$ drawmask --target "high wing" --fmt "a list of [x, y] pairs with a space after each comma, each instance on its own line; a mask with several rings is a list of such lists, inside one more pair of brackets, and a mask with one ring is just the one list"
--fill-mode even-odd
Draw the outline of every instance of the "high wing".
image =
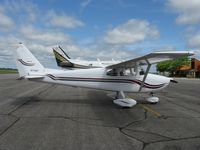
[[151, 65], [158, 63], [163, 61], [170, 60], [178, 58], [185, 56], [190, 56], [195, 54], [193, 52], [181, 51], [173, 51], [171, 52], [157, 52], [148, 54], [144, 56], [133, 59], [116, 64], [108, 66], [105, 68], [112, 69], [124, 69], [129, 68], [136, 67], [144, 65], [147, 65], [146, 71], [144, 73], [143, 79], [141, 84], [140, 87], [139, 91], [141, 91], [145, 82], [146, 78], [151, 67]]
[[129, 68], [133, 67], [137, 65], [137, 66], [140, 65], [138, 66], [146, 65], [150, 65], [158, 63], [163, 61], [170, 60], [178, 58], [185, 56], [190, 56], [195, 54], [193, 52], [183, 51], [172, 51], [170, 52], [159, 52], [151, 53], [141, 57], [136, 58], [126, 61], [116, 64], [108, 66], [105, 68], [112, 69], [125, 68]]

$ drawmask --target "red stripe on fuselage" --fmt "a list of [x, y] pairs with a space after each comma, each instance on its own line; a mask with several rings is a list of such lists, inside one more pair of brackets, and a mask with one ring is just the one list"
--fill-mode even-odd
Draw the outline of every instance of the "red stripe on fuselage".
[[[54, 80], [69, 81], [80, 81], [95, 82], [108, 82], [123, 83], [128, 83], [141, 85], [142, 83], [142, 81], [138, 80], [122, 79], [116, 79], [100, 78], [84, 78], [80, 77], [82, 78], [76, 77], [56, 77], [50, 74], [47, 75], [47, 76]], [[156, 89], [159, 88], [163, 87], [165, 84], [165, 83], [157, 85], [153, 85], [146, 83], [145, 83], [142, 85], [146, 88]]]

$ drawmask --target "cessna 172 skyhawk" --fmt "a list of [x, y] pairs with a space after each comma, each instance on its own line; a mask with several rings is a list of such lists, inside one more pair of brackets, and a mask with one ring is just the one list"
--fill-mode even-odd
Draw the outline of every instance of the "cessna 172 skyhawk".
[[[151, 65], [163, 61], [173, 59], [184, 56], [188, 56], [193, 55], [193, 53], [184, 51], [168, 52], [161, 52], [151, 53], [147, 55], [126, 61], [101, 68], [80, 69], [76, 70], [57, 70], [44, 68], [40, 63], [24, 45], [20, 44], [16, 51], [15, 58], [20, 77], [26, 79], [33, 81], [41, 82], [45, 82], [55, 84], [60, 84], [69, 86], [82, 87], [87, 88], [104, 90], [116, 92], [114, 103], [123, 107], [131, 107], [136, 105], [136, 101], [130, 98], [126, 98], [124, 92], [152, 92], [160, 90], [168, 86], [168, 85], [172, 79], [167, 77], [151, 74], [149, 72]], [[158, 102], [160, 98], [151, 96], [152, 97], [147, 98], [147, 101], [154, 103]], [[145, 72], [139, 70], [140, 66], [144, 65], [148, 66], [147, 67]]]
[[89, 61], [81, 60], [71, 59], [59, 45], [58, 47], [54, 47], [53, 50], [54, 55], [58, 66], [61, 67], [69, 69], [81, 69], [96, 68], [100, 68], [108, 66], [114, 64], [119, 63], [122, 61], [117, 61], [112, 59], [112, 61], [102, 61], [99, 59], [96, 60], [98, 61]]

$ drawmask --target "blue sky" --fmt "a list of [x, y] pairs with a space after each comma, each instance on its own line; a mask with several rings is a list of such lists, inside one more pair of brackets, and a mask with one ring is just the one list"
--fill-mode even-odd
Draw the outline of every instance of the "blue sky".
[[84, 59], [94, 59], [99, 58], [104, 60], [115, 59], [129, 59], [155, 51], [180, 50], [189, 50], [193, 49], [197, 53], [196, 57], [200, 58], [200, 30], [199, 26], [200, 22], [200, 0], [111, 0], [47, 0], [28, 0], [0, 0], [0, 61], [0, 67], [16, 67], [12, 58], [12, 51], [17, 48], [17, 43], [21, 42], [25, 44], [45, 66], [55, 68], [56, 64], [52, 54], [52, 46], [61, 45], [73, 58]]

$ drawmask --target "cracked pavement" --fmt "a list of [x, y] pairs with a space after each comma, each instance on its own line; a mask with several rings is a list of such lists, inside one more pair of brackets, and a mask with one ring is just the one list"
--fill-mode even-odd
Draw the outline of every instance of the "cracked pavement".
[[152, 105], [145, 102], [144, 99], [149, 94], [138, 94], [128, 93], [127, 95], [137, 100], [139, 104], [134, 107], [129, 109], [120, 108], [113, 103], [111, 98], [107, 96], [108, 92], [81, 88], [77, 88], [47, 84], [16, 80], [17, 75], [0, 75], [0, 150], [39, 150], [72, 149], [83, 150], [94, 149], [133, 150], [178, 150], [186, 150], [190, 149], [195, 150], [200, 150], [200, 95], [199, 91], [200, 85], [200, 80], [190, 79], [176, 79], [180, 82], [177, 84], [171, 84], [167, 89], [155, 94], [160, 98], [160, 102], [156, 105]]

